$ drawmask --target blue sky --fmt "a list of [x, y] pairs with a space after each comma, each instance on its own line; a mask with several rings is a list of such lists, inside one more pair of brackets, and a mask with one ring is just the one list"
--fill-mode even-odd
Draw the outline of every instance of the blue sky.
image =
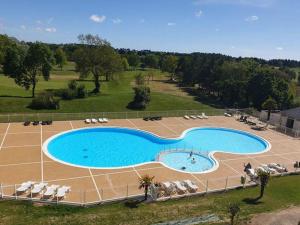
[[114, 47], [120, 47], [136, 49], [145, 49], [182, 52], [210, 52], [221, 53], [236, 56], [254, 56], [264, 58], [288, 58], [300, 60], [300, 0], [294, 0], [108, 0], [53, 0], [49, 1], [35, 0], [0, 0], [0, 33], [4, 33], [26, 41], [40, 41], [56, 43], [77, 42], [77, 36], [81, 33], [87, 33], [96, 34], [110, 41]]

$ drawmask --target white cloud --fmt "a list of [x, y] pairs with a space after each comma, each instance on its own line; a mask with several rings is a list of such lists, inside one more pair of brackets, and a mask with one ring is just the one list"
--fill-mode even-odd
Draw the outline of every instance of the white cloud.
[[101, 23], [105, 21], [106, 17], [106, 16], [103, 15], [101, 16], [94, 14], [90, 16], [90, 20], [91, 20], [97, 23]]
[[284, 48], [279, 46], [280, 47], [276, 47], [276, 50], [280, 51], [284, 50]]
[[122, 23], [122, 20], [118, 18], [114, 19], [112, 19], [112, 21], [114, 24], [118, 24]]
[[168, 21], [167, 26], [175, 26], [177, 24], [173, 22], [169, 22]]
[[245, 21], [250, 22], [254, 22], [259, 20], [259, 17], [254, 15], [253, 16], [247, 17], [245, 20]]
[[20, 27], [22, 30], [26, 30], [26, 26], [25, 25], [21, 25]]
[[201, 17], [203, 13], [202, 10], [200, 10], [196, 12], [195, 15], [197, 17]]
[[50, 28], [45, 28], [45, 31], [48, 32], [53, 33], [57, 31], [56, 28], [52, 27], [48, 27]]

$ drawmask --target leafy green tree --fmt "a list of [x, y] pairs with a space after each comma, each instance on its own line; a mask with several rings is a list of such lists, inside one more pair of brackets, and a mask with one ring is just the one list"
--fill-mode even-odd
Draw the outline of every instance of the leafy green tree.
[[18, 75], [22, 73], [22, 67], [26, 52], [25, 49], [18, 46], [13, 46], [6, 48], [6, 52], [3, 60], [3, 73], [7, 76], [14, 78]]
[[161, 64], [161, 68], [163, 72], [167, 72], [170, 73], [170, 80], [175, 80], [175, 73], [177, 66], [178, 60], [176, 56], [172, 55], [168, 55], [164, 57], [163, 56]]
[[137, 86], [141, 86], [145, 84], [145, 78], [140, 72], [139, 74], [135, 76], [135, 83]]
[[236, 223], [236, 219], [240, 211], [240, 208], [238, 204], [236, 203], [229, 203], [228, 207], [227, 205], [227, 210], [229, 214], [230, 218], [230, 224], [233, 225]]
[[145, 67], [154, 68], [158, 68], [159, 62], [159, 57], [153, 54], [149, 54], [145, 56], [144, 61]]
[[270, 120], [271, 111], [276, 109], [277, 107], [277, 103], [273, 98], [269, 96], [267, 100], [262, 104], [262, 108], [266, 110], [268, 110], [268, 115], [267, 120]]
[[123, 57], [122, 60], [123, 70], [125, 71], [129, 70], [129, 65], [126, 57]]
[[151, 99], [150, 92], [150, 88], [142, 85], [143, 86], [137, 86], [133, 88], [134, 92], [134, 97], [133, 101], [128, 104], [128, 108], [135, 109], [145, 109], [147, 105], [150, 101]]
[[152, 177], [148, 175], [144, 175], [140, 178], [139, 179], [139, 189], [144, 189], [145, 196], [144, 198], [145, 202], [148, 198], [148, 192], [149, 188], [153, 182], [154, 176]]
[[260, 170], [257, 172], [258, 178], [259, 176], [260, 188], [260, 194], [258, 198], [259, 199], [261, 199], [262, 198], [264, 194], [265, 188], [267, 185], [269, 181], [270, 177], [270, 173]]
[[138, 67], [140, 63], [140, 58], [137, 54], [133, 53], [128, 55], [127, 56], [127, 60], [129, 64], [130, 67], [134, 68], [134, 69]]
[[6, 50], [10, 47], [15, 44], [13, 40], [6, 35], [4, 35], [0, 34], [0, 65], [3, 65], [5, 56], [6, 54]]
[[35, 97], [35, 89], [38, 82], [38, 76], [43, 75], [44, 80], [48, 81], [50, 77], [50, 72], [52, 68], [53, 59], [51, 50], [44, 44], [38, 42], [31, 44], [23, 58], [23, 53], [18, 54], [18, 50], [10, 50], [7, 56], [9, 58], [9, 65], [5, 65], [5, 74], [15, 79], [16, 84], [23, 87], [27, 90], [32, 88], [32, 97]]
[[67, 58], [65, 53], [61, 47], [57, 48], [54, 55], [56, 63], [56, 65], [58, 65], [62, 71], [64, 64], [65, 66], [67, 62]]
[[80, 48], [76, 50], [73, 57], [76, 64], [76, 70], [80, 72], [81, 79], [82, 78], [86, 77], [90, 74], [92, 74], [94, 79], [95, 87], [93, 91], [95, 93], [99, 93], [101, 84], [100, 83], [100, 77], [105, 76], [108, 81], [112, 75], [117, 72], [122, 70], [122, 62], [120, 57], [110, 45], [110, 43], [96, 35], [94, 36], [89, 34], [87, 35], [79, 35], [79, 39], [82, 44]]

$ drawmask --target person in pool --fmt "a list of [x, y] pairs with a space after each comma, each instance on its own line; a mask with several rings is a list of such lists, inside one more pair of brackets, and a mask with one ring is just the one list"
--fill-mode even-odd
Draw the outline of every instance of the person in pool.
[[191, 162], [193, 164], [197, 163], [196, 162], [195, 158], [193, 158]]
[[189, 157], [190, 159], [193, 155], [193, 151], [191, 151], [189, 155]]

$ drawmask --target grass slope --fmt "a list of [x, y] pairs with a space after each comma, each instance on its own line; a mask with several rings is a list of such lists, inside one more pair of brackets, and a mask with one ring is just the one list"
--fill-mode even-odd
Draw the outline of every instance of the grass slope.
[[[37, 112], [101, 112], [124, 111], [130, 111], [126, 107], [133, 97], [132, 85], [134, 78], [138, 72], [136, 71], [127, 71], [118, 75], [118, 79], [108, 82], [103, 81], [101, 84], [101, 94], [84, 99], [80, 99], [69, 101], [61, 101], [60, 108], [59, 110], [42, 110]], [[31, 90], [27, 91], [15, 84], [13, 79], [0, 75], [0, 113], [10, 113], [15, 112], [19, 113], [24, 112], [36, 112], [26, 107], [31, 101]], [[193, 98], [185, 96], [177, 96], [154, 88], [151, 94], [151, 101], [146, 110], [152, 111], [200, 109], [207, 110], [213, 110], [213, 108], [209, 106], [196, 101]], [[78, 79], [78, 75], [74, 70], [74, 64], [70, 63], [62, 70], [55, 68], [52, 72], [50, 81], [45, 81], [40, 77], [36, 88], [37, 92], [49, 89], [57, 89], [66, 88], [68, 82], [73, 79]], [[85, 85], [88, 90], [92, 90], [94, 88], [94, 84], [90, 77], [86, 79], [78, 82]], [[155, 71], [156, 77], [160, 78], [164, 76], [160, 71]], [[142, 73], [146, 73], [144, 70]]]
[[[251, 215], [264, 212], [268, 212], [288, 207], [292, 205], [300, 205], [299, 187], [300, 183], [299, 175], [276, 178], [272, 178], [266, 190], [265, 195], [261, 201], [254, 204], [245, 203], [244, 199], [253, 198], [259, 194], [259, 187], [229, 191], [228, 193], [186, 198], [178, 200], [171, 200], [164, 202], [145, 204], [140, 204], [136, 206], [123, 203], [118, 203], [90, 208], [79, 208], [63, 206], [34, 206], [30, 203], [11, 201], [4, 201], [0, 203], [0, 216], [1, 224], [71, 224], [92, 224], [103, 224], [107, 225], [120, 224], [150, 224], [167, 221], [193, 217], [213, 213], [217, 214], [226, 221], [228, 220], [226, 209], [227, 204], [231, 201], [239, 202], [241, 209], [240, 220], [244, 220], [249, 219]], [[229, 224], [228, 223], [219, 223], [221, 224]]]

